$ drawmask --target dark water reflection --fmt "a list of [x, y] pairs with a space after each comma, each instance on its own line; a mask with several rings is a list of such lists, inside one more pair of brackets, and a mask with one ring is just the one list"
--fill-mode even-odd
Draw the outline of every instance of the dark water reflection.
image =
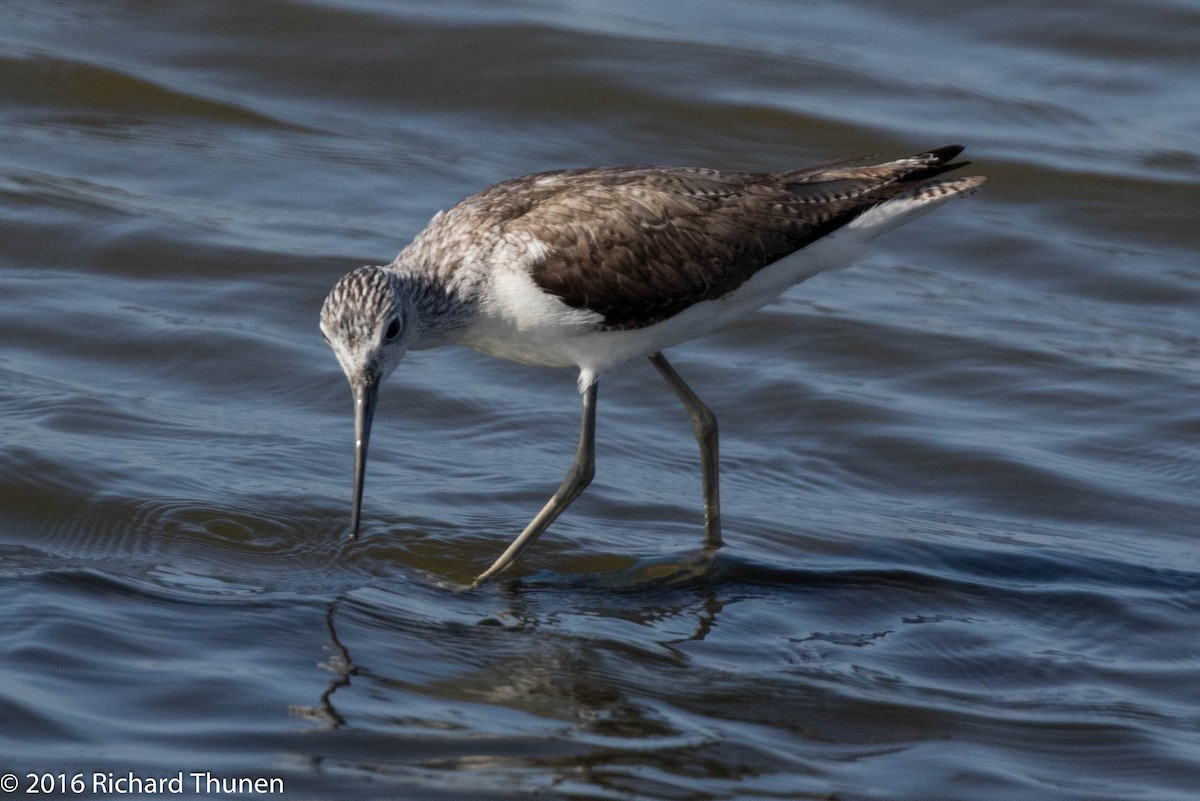
[[[82, 4], [17, 1], [0, 7], [0, 775], [121, 773], [283, 777], [288, 798], [907, 799], [1195, 799], [1200, 782], [1200, 557], [1200, 343], [1194, 35], [1200, 15], [1195, 3], [1008, 5], [719, 3], [227, 2]], [[514, 582], [461, 592], [560, 481], [578, 430], [573, 375], [521, 368], [465, 351], [413, 353], [386, 390], [374, 434], [363, 541], [346, 544], [352, 427], [345, 383], [315, 327], [320, 299], [345, 269], [388, 260], [434, 211], [497, 179], [560, 166], [651, 162], [770, 169], [858, 154], [897, 155], [960, 140], [989, 180], [983, 193], [892, 234], [858, 267], [816, 279], [717, 336], [676, 349], [672, 360], [721, 418], [726, 548], [702, 566], [698, 463], [688, 419], [645, 363], [605, 377], [596, 482], [530, 554]]]

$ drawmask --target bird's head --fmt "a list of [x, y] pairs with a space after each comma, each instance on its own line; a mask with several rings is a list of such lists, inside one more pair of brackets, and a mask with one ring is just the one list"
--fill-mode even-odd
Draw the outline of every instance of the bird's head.
[[339, 280], [325, 300], [320, 314], [320, 329], [335, 354], [351, 386], [355, 409], [356, 449], [351, 537], [358, 537], [363, 483], [369, 437], [380, 384], [395, 370], [407, 350], [411, 334], [411, 306], [396, 274], [381, 267], [361, 267], [349, 273]]

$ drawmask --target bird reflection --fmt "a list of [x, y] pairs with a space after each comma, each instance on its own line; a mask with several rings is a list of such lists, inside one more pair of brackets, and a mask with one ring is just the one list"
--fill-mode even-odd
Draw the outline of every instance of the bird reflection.
[[334, 673], [334, 677], [320, 696], [318, 705], [309, 707], [297, 706], [293, 707], [293, 712], [301, 717], [322, 723], [326, 728], [335, 729], [344, 725], [347, 721], [337, 710], [332, 701], [333, 695], [342, 688], [350, 685], [352, 676], [358, 674], [358, 669], [354, 666], [349, 650], [339, 639], [335, 623], [335, 611], [342, 598], [338, 597], [327, 605], [325, 618], [326, 626], [332, 645], [328, 649], [330, 656], [327, 661], [319, 664], [319, 666]]
[[[445, 699], [449, 708], [460, 703], [482, 703], [558, 720], [574, 719], [581, 733], [604, 737], [669, 738], [680, 734], [644, 704], [626, 697], [621, 680], [604, 665], [631, 657], [623, 645], [609, 649], [605, 639], [571, 634], [570, 611], [545, 609], [543, 586], [515, 581], [504, 586], [491, 600], [501, 600], [505, 607], [479, 618], [476, 625], [456, 630], [457, 648], [494, 655], [475, 671], [422, 683], [420, 692]], [[636, 654], [637, 669], [653, 668], [651, 660], [664, 659], [673, 667], [688, 657], [676, 647], [687, 642], [704, 640], [714, 629], [725, 602], [718, 597], [719, 584], [709, 563], [699, 570], [699, 561], [643, 563], [599, 587], [590, 575], [588, 587], [574, 587], [575, 594], [592, 595], [595, 591], [604, 602], [584, 597], [577, 620], [589, 629], [595, 619], [611, 619], [616, 626], [628, 622], [673, 635], [657, 641], [662, 650]], [[328, 604], [325, 617], [328, 659], [319, 666], [334, 675], [314, 706], [292, 708], [295, 714], [334, 730], [348, 723], [334, 703], [334, 694], [351, 685], [352, 677], [361, 674], [337, 629], [343, 596]], [[371, 671], [371, 681], [410, 692], [414, 687], [409, 681], [385, 678], [386, 671]], [[515, 639], [496, 634], [498, 629], [514, 632], [541, 630], [545, 637]], [[679, 632], [678, 622], [692, 619], [690, 630]]]

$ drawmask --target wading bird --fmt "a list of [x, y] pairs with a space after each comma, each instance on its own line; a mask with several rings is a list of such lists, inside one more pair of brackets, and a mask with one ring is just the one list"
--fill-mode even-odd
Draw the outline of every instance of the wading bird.
[[796, 283], [859, 258], [868, 240], [982, 184], [983, 177], [937, 178], [967, 162], [952, 162], [963, 148], [950, 145], [887, 163], [865, 166], [846, 161], [775, 173], [730, 172], [695, 168], [627, 167], [551, 171], [501, 182], [439, 212], [390, 265], [357, 268], [337, 282], [321, 309], [320, 327], [349, 380], [354, 400], [356, 441], [351, 536], [357, 538], [369, 437], [380, 386], [408, 351], [456, 344], [527, 365], [577, 368], [583, 409], [580, 438], [574, 460], [557, 492], [490, 567], [475, 579], [476, 586], [510, 567], [586, 487], [594, 475], [595, 417], [598, 379], [605, 370], [635, 358], [647, 357], [690, 413], [700, 449], [707, 549], [720, 547], [717, 420], [663, 356], [662, 350], [712, 331], [767, 304]]

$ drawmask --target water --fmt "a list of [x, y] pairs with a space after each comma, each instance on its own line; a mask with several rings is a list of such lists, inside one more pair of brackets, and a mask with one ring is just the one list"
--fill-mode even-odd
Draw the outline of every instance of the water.
[[[84, 3], [11, 0], [0, 12], [0, 775], [49, 775], [52, 797], [169, 797], [132, 778], [183, 776], [191, 798], [216, 794], [193, 777], [283, 779], [285, 799], [585, 799], [1200, 799], [1200, 412], [1200, 250], [1194, 2], [1044, 3], [538, 2], [233, 1]], [[386, 388], [374, 433], [362, 543], [347, 546], [352, 430], [349, 390], [315, 326], [320, 300], [346, 269], [389, 260], [435, 211], [492, 182], [531, 171], [589, 164], [660, 163], [775, 169], [859, 154], [897, 155], [963, 141], [985, 190], [890, 235], [865, 263], [809, 282], [753, 318], [671, 352], [674, 363], [721, 418], [726, 547], [706, 576], [688, 570], [703, 535], [697, 457], [686, 414], [645, 362], [605, 377], [600, 390], [598, 480], [523, 561], [519, 580], [461, 594], [445, 588], [486, 567], [558, 484], [577, 437], [578, 398], [571, 372], [529, 370], [458, 349], [412, 354]]]

